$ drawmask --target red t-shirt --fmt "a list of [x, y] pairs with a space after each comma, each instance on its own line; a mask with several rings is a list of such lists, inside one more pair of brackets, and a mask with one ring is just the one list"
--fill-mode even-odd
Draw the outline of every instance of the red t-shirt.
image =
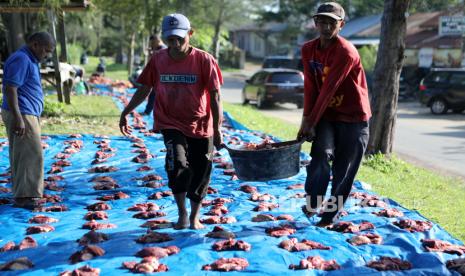
[[187, 136], [196, 138], [211, 137], [213, 134], [213, 120], [210, 105], [210, 95], [209, 91], [218, 90], [223, 82], [222, 75], [218, 65], [214, 58], [208, 53], [193, 47], [191, 51], [187, 57], [181, 60], [175, 60], [170, 57], [168, 53], [168, 49], [162, 49], [153, 54], [153, 56], [142, 72], [137, 81], [140, 84], [154, 88], [156, 92], [156, 96], [154, 110], [154, 130], [171, 129], [177, 129]]
[[314, 127], [322, 117], [330, 121], [357, 122], [368, 121], [371, 116], [371, 112], [366, 79], [365, 75], [358, 52], [352, 44], [343, 38], [338, 36], [336, 41], [331, 45], [325, 49], [319, 49], [320, 38], [305, 43], [302, 48], [302, 60], [304, 67], [304, 116], [308, 116], [308, 122]]

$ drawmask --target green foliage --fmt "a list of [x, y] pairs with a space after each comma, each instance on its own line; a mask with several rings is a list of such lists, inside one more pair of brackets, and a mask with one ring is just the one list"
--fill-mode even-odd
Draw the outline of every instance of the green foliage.
[[62, 103], [50, 100], [50, 98], [49, 97], [45, 97], [44, 105], [44, 109], [42, 115], [44, 117], [56, 117], [61, 116], [64, 111], [64, 104]]
[[359, 49], [358, 49], [364, 69], [368, 72], [373, 72], [376, 61], [377, 55], [377, 47], [368, 45], [369, 46], [364, 46]]
[[79, 64], [80, 62], [80, 57], [83, 52], [83, 51], [82, 47], [78, 44], [68, 44], [67, 47], [68, 59], [68, 63], [73, 64]]

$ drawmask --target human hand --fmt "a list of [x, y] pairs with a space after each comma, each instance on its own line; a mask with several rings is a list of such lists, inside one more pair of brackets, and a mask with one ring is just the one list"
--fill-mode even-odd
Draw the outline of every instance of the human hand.
[[300, 141], [305, 141], [309, 142], [313, 141], [313, 140], [315, 136], [315, 128], [309, 126], [308, 122], [306, 122], [305, 117], [302, 120], [302, 122], [299, 130], [297, 136], [297, 140]]
[[130, 136], [132, 132], [132, 127], [129, 125], [128, 124], [126, 117], [126, 116], [123, 112], [120, 117], [119, 126], [121, 133], [125, 136]]
[[217, 150], [219, 150], [224, 147], [223, 146], [224, 143], [223, 142], [222, 134], [221, 130], [214, 130], [213, 141], [214, 145]]
[[13, 131], [14, 135], [18, 136], [19, 137], [23, 137], [21, 136], [25, 135], [25, 124], [23, 119], [22, 116], [18, 116], [17, 118], [14, 118], [13, 125]]

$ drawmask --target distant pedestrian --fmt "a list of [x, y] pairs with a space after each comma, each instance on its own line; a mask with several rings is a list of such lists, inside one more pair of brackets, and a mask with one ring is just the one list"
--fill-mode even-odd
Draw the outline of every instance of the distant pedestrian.
[[96, 69], [96, 73], [97, 73], [101, 76], [103, 76], [105, 74], [106, 68], [105, 60], [103, 58], [99, 58], [99, 62]]
[[52, 52], [55, 46], [55, 41], [49, 33], [39, 32], [31, 35], [27, 40], [27, 44], [11, 55], [6, 61], [4, 66], [3, 89], [2, 118], [5, 124], [9, 143], [9, 158], [11, 170], [12, 191], [15, 206], [30, 209], [37, 207], [39, 200], [43, 195], [44, 186], [43, 181], [43, 156], [42, 152], [40, 118], [44, 105], [44, 100], [39, 69], [39, 63]]
[[[166, 47], [159, 35], [151, 35], [149, 39], [148, 58], [148, 62], [156, 51], [167, 48]], [[148, 99], [144, 112], [141, 114], [146, 115], [150, 115], [154, 107], [155, 97], [156, 92], [153, 88], [148, 97]]]
[[313, 140], [311, 151], [311, 161], [307, 168], [307, 177], [305, 185], [307, 196], [307, 205], [302, 208], [307, 215], [314, 215], [323, 203], [328, 185], [332, 176], [331, 198], [328, 199], [322, 209], [323, 213], [320, 221], [316, 226], [326, 226], [332, 223], [338, 213], [342, 208], [349, 194], [367, 145], [369, 134], [368, 121], [371, 115], [366, 79], [359, 55], [355, 47], [349, 42], [338, 35], [344, 24], [345, 13], [342, 6], [334, 2], [320, 4], [314, 18], [319, 37], [304, 44], [302, 48], [302, 61], [304, 68], [304, 106], [302, 122], [298, 135], [298, 139], [309, 141]]

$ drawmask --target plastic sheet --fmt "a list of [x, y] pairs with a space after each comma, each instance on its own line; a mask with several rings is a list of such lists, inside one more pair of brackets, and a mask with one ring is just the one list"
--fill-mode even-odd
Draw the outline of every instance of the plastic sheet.
[[[211, 186], [218, 190], [218, 194], [209, 194], [206, 199], [211, 200], [218, 197], [231, 199], [232, 203], [226, 203], [229, 213], [224, 216], [237, 218], [237, 223], [220, 225], [237, 235], [236, 239], [245, 241], [253, 246], [249, 252], [235, 251], [216, 252], [211, 249], [212, 244], [219, 240], [205, 237], [216, 225], [206, 225], [206, 229], [177, 231], [171, 228], [156, 231], [170, 234], [173, 240], [161, 243], [139, 244], [135, 240], [146, 233], [147, 229], [139, 227], [146, 221], [131, 217], [136, 213], [126, 210], [136, 203], [153, 202], [160, 206], [167, 215], [163, 218], [173, 222], [177, 221], [177, 209], [172, 196], [148, 201], [149, 196], [158, 191], [166, 191], [169, 187], [154, 188], [144, 187], [141, 178], [149, 174], [157, 174], [163, 177], [163, 184], [167, 182], [164, 164], [163, 139], [158, 133], [147, 137], [136, 131], [136, 135], [143, 138], [147, 147], [155, 157], [144, 164], [132, 162], [137, 153], [132, 152], [135, 148], [128, 137], [108, 137], [109, 145], [116, 150], [106, 163], [91, 165], [99, 146], [93, 142], [104, 139], [84, 134], [82, 138], [70, 138], [66, 136], [53, 136], [43, 141], [49, 145], [45, 150], [45, 172], [49, 171], [55, 155], [65, 149], [67, 140], [83, 140], [83, 148], [69, 157], [72, 166], [64, 167], [64, 172], [57, 173], [65, 178], [56, 183], [65, 190], [58, 192], [46, 190], [46, 194], [58, 195], [65, 200], [61, 203], [69, 207], [69, 212], [37, 213], [14, 207], [10, 204], [0, 205], [0, 248], [11, 240], [18, 244], [26, 235], [26, 228], [32, 225], [27, 220], [36, 214], [43, 214], [60, 220], [53, 224], [55, 231], [30, 235], [39, 243], [37, 248], [0, 253], [0, 264], [26, 255], [34, 264], [33, 268], [19, 272], [26, 275], [57, 275], [62, 271], [75, 269], [86, 264], [101, 269], [101, 275], [129, 274], [128, 270], [121, 268], [124, 261], [141, 261], [134, 254], [144, 247], [176, 245], [181, 249], [180, 253], [160, 259], [160, 263], [166, 264], [170, 270], [162, 275], [208, 275], [217, 273], [202, 271], [202, 266], [213, 262], [221, 257], [242, 257], [248, 260], [249, 266], [239, 274], [270, 275], [280, 275], [292, 273], [296, 275], [323, 274], [324, 270], [294, 271], [288, 268], [290, 264], [297, 264], [305, 257], [318, 255], [326, 260], [335, 259], [342, 269], [330, 273], [331, 275], [378, 274], [376, 270], [366, 267], [366, 263], [380, 256], [398, 257], [411, 262], [414, 268], [401, 273], [405, 275], [433, 274], [440, 275], [454, 274], [445, 267], [445, 261], [457, 256], [443, 253], [430, 253], [425, 251], [420, 242], [421, 238], [436, 238], [456, 244], [463, 244], [436, 224], [427, 232], [411, 233], [391, 224], [398, 218], [380, 218], [371, 213], [382, 208], [357, 206], [358, 200], [350, 199], [346, 206], [349, 215], [340, 219], [357, 223], [364, 221], [372, 222], [377, 228], [370, 231], [381, 235], [385, 241], [380, 245], [351, 246], [346, 240], [353, 236], [315, 227], [318, 218], [307, 219], [302, 213], [300, 208], [305, 202], [305, 198], [292, 198], [297, 193], [304, 193], [303, 189], [291, 190], [285, 188], [290, 185], [304, 183], [306, 175], [305, 168], [301, 168], [299, 174], [291, 178], [266, 182], [246, 182], [235, 180], [229, 175], [225, 175], [223, 169], [215, 168], [212, 175]], [[116, 224], [116, 228], [97, 231], [109, 234], [109, 240], [98, 244], [107, 253], [91, 260], [75, 264], [69, 264], [69, 256], [83, 248], [76, 241], [89, 231], [81, 227], [87, 221], [82, 218], [87, 213], [86, 206], [98, 202], [97, 197], [122, 191], [131, 197], [107, 202], [112, 208], [106, 211], [110, 219], [98, 222]], [[262, 222], [252, 222], [251, 218], [260, 213], [277, 215], [284, 214], [292, 215], [295, 219], [291, 224], [297, 229], [296, 233], [288, 237], [278, 238], [267, 236], [264, 229], [284, 223], [280, 221]], [[255, 186], [261, 194], [268, 193], [276, 197], [270, 202], [279, 203], [279, 208], [266, 212], [255, 212], [251, 210], [259, 204], [249, 200], [250, 195], [237, 189], [244, 184]], [[292, 237], [313, 240], [333, 248], [329, 250], [314, 250], [298, 252], [289, 252], [278, 247], [279, 242]], [[232, 128], [225, 129], [226, 141], [237, 139], [244, 141], [260, 142], [264, 134], [247, 130], [226, 114]], [[109, 191], [100, 191], [93, 188], [92, 178], [101, 175], [111, 176], [122, 187]], [[404, 208], [390, 199], [390, 205], [404, 212], [406, 219], [427, 220], [416, 212]], [[4, 144], [0, 149], [0, 174], [8, 171], [8, 147]], [[89, 168], [102, 165], [118, 167], [117, 172], [101, 173], [88, 173]], [[225, 161], [232, 162], [224, 148], [219, 153]], [[356, 182], [354, 191], [370, 192], [363, 189], [362, 183]], [[144, 165], [152, 167], [150, 171], [136, 171]], [[150, 116], [144, 116], [149, 127], [153, 121]], [[11, 193], [2, 193], [0, 197], [10, 199]], [[18, 272], [3, 272], [4, 275], [17, 275]], [[10, 188], [11, 184], [0, 184], [0, 187]], [[308, 155], [301, 153], [302, 159], [308, 159]], [[203, 207], [202, 213], [208, 211], [210, 207]], [[101, 89], [104, 93], [109, 94], [102, 85]], [[9, 178], [3, 175], [0, 180]], [[124, 95], [114, 92], [116, 96]], [[229, 272], [234, 275], [240, 272]], [[121, 103], [115, 98], [121, 108]]]

